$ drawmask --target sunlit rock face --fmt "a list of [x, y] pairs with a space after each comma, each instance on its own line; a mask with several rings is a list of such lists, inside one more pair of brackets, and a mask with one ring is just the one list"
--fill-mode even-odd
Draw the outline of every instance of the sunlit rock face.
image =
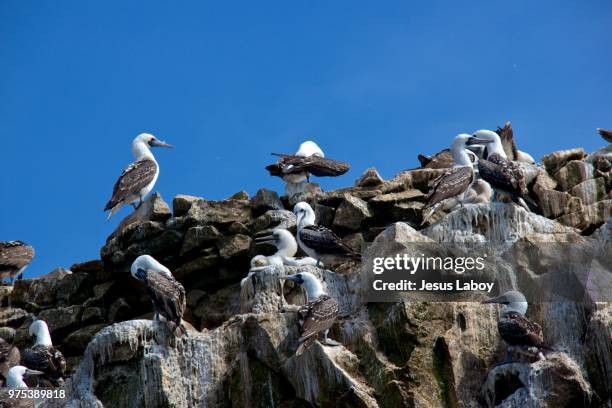
[[[47, 406], [90, 407], [442, 407], [521, 406], [548, 407], [605, 406], [610, 402], [612, 357], [610, 334], [612, 329], [610, 264], [610, 178], [605, 155], [588, 156], [581, 148], [553, 153], [542, 159], [543, 166], [529, 166], [528, 189], [538, 208], [533, 213], [510, 203], [468, 204], [434, 214], [431, 224], [420, 226], [429, 182], [444, 173], [444, 169], [405, 171], [387, 181], [371, 168], [350, 187], [326, 192], [311, 183], [288, 197], [261, 189], [251, 198], [241, 191], [224, 200], [215, 201], [188, 195], [175, 196], [171, 207], [157, 194], [122, 222], [100, 251], [101, 259], [55, 270], [42, 278], [18, 281], [13, 289], [0, 287], [0, 336], [22, 349], [31, 344], [27, 328], [35, 318], [47, 319], [54, 343], [67, 357], [70, 377], [64, 386], [68, 401], [49, 402]], [[535, 362], [528, 358], [497, 366], [506, 358], [506, 346], [497, 333], [498, 307], [479, 303], [490, 295], [483, 292], [468, 292], [450, 302], [425, 301], [406, 294], [392, 302], [367, 303], [363, 288], [374, 257], [419, 250], [424, 254], [438, 254], [449, 246], [471, 248], [474, 243], [486, 248], [493, 257], [487, 261], [486, 276], [497, 284], [495, 292], [520, 288], [530, 301], [527, 317], [541, 323], [546, 342], [556, 349], [546, 361]], [[254, 255], [272, 255], [275, 247], [255, 244], [255, 238], [280, 227], [295, 233], [294, 203], [305, 200], [313, 206], [319, 223], [330, 227], [355, 249], [363, 248], [362, 262], [348, 261], [330, 269], [311, 266], [273, 266], [259, 268], [244, 281]], [[186, 289], [188, 337], [172, 338], [163, 323], [153, 322], [151, 304], [145, 288], [128, 274], [131, 262], [141, 254], [151, 254], [169, 268]], [[328, 336], [342, 344], [334, 347], [316, 342], [304, 355], [295, 356], [299, 335], [297, 309], [307, 300], [303, 289], [284, 278], [304, 270], [317, 276], [326, 292], [338, 300], [341, 311]], [[589, 249], [588, 267], [572, 268], [581, 260], [567, 249]]]

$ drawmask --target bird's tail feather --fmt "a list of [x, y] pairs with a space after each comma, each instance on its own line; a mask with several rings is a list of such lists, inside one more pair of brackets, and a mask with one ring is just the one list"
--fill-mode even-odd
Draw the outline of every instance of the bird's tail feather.
[[300, 344], [295, 354], [297, 356], [299, 356], [303, 354], [312, 344], [316, 339], [315, 335], [306, 339], [302, 342]]

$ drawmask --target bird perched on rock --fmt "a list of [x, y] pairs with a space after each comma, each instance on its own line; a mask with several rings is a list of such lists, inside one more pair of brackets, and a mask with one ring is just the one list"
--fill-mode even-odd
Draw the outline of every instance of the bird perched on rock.
[[463, 204], [466, 195], [475, 178], [472, 162], [467, 152], [466, 145], [471, 136], [466, 134], [460, 134], [455, 137], [451, 145], [451, 151], [453, 159], [453, 167], [448, 171], [435, 179], [430, 184], [429, 191], [426, 198], [426, 204], [423, 210], [423, 225], [431, 217], [440, 206], [443, 206], [451, 200], [458, 200], [460, 204]]
[[[542, 330], [540, 325], [525, 318], [528, 306], [526, 298], [521, 292], [515, 291], [508, 291], [499, 296], [482, 302], [488, 304], [494, 303], [503, 305], [498, 321], [498, 331], [501, 337], [508, 345], [507, 357], [506, 362], [512, 362], [512, 357], [515, 347], [520, 352], [531, 356], [536, 355], [540, 359], [546, 359], [541, 350], [552, 350], [544, 344]], [[530, 352], [525, 350], [530, 348], [536, 351]]]
[[600, 128], [598, 128], [597, 131], [603, 139], [609, 143], [612, 143], [612, 130], [608, 130]]
[[515, 161], [532, 164], [535, 164], [535, 161], [531, 155], [523, 151], [517, 149], [514, 137], [514, 132], [510, 122], [508, 120], [503, 128], [498, 127], [495, 133], [499, 135], [504, 151], [509, 161]]
[[30, 369], [26, 367], [17, 365], [13, 367], [8, 371], [7, 380], [6, 384], [7, 388], [27, 388], [27, 384], [24, 382], [24, 377], [35, 375], [43, 375], [44, 373], [40, 371]]
[[184, 288], [173, 276], [169, 269], [149, 255], [140, 255], [133, 263], [131, 267], [131, 273], [133, 277], [143, 282], [146, 288], [154, 307], [156, 320], [160, 320], [160, 315], [164, 318], [167, 323], [170, 332], [177, 336], [181, 336], [187, 333], [183, 323], [182, 319], [186, 306], [186, 297]]
[[31, 246], [21, 241], [0, 241], [0, 284], [5, 277], [10, 279], [12, 284], [16, 278], [20, 278], [23, 272], [31, 262], [35, 254], [34, 248]]
[[152, 147], [161, 147], [172, 148], [172, 146], [164, 142], [159, 140], [151, 134], [143, 133], [136, 137], [132, 143], [132, 152], [136, 160], [126, 168], [116, 182], [113, 189], [112, 197], [105, 206], [104, 211], [110, 210], [108, 217], [109, 220], [124, 204], [131, 204], [136, 208], [141, 204], [145, 196], [151, 192], [156, 182], [159, 175], [159, 167], [150, 149]]
[[4, 379], [6, 379], [10, 368], [14, 366], [19, 364], [20, 360], [20, 353], [17, 347], [14, 346], [2, 338], [0, 338], [0, 373]]
[[490, 184], [493, 188], [510, 196], [512, 201], [524, 207], [527, 211], [531, 211], [527, 201], [533, 208], [538, 206], [530, 199], [526, 183], [524, 171], [521, 166], [507, 159], [507, 157], [498, 134], [488, 130], [478, 130], [470, 139], [467, 143], [469, 145], [482, 144], [486, 144], [488, 153], [487, 156], [478, 160], [478, 166], [479, 176]]
[[332, 177], [339, 176], [347, 172], [350, 168], [348, 164], [344, 162], [325, 158], [323, 152], [315, 142], [307, 141], [301, 144], [297, 152], [294, 155], [273, 153], [273, 155], [280, 157], [277, 162], [266, 167], [270, 175], [280, 177], [287, 183], [287, 191], [293, 194], [301, 191], [301, 187], [309, 180], [310, 175], [321, 177]]
[[312, 344], [317, 338], [320, 332], [324, 334], [324, 343], [331, 346], [336, 346], [341, 344], [328, 338], [328, 332], [338, 316], [339, 308], [338, 302], [323, 291], [322, 285], [318, 279], [312, 274], [308, 272], [303, 272], [286, 277], [286, 279], [297, 283], [305, 288], [307, 296], [307, 303], [298, 309], [298, 315], [300, 320], [301, 332], [299, 340], [299, 344], [296, 354], [298, 356], [304, 353]]
[[297, 252], [298, 248], [297, 243], [293, 235], [288, 230], [279, 228], [273, 230], [271, 234], [265, 236], [254, 238], [257, 245], [267, 244], [271, 244], [275, 246], [277, 250], [274, 254], [266, 257], [268, 260], [268, 265], [284, 265], [283, 256], [289, 258], [293, 258]]
[[41, 320], [36, 320], [29, 326], [29, 334], [34, 337], [34, 345], [29, 349], [23, 351], [21, 357], [21, 364], [32, 370], [40, 371], [53, 385], [58, 386], [62, 384], [66, 369], [66, 361], [62, 353], [53, 346], [48, 327], [45, 321]]
[[315, 224], [315, 212], [307, 202], [300, 202], [295, 205], [293, 211], [296, 216], [297, 230], [297, 238], [299, 246], [311, 257], [317, 260], [317, 267], [322, 261], [326, 264], [332, 264], [339, 258], [348, 258], [360, 259], [360, 254], [356, 252], [350, 247], [343, 243], [342, 239], [336, 235], [333, 231], [323, 226]]

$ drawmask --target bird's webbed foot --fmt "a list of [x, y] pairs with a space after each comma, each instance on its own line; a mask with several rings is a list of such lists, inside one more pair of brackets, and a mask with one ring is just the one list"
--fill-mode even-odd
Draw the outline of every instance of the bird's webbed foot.
[[334, 347], [343, 345], [343, 344], [332, 339], [326, 337], [323, 342], [325, 345]]

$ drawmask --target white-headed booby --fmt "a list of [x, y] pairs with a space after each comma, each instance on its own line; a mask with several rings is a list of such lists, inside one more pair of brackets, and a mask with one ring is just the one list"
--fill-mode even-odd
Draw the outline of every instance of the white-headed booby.
[[13, 282], [15, 278], [19, 278], [23, 272], [31, 262], [35, 254], [35, 252], [33, 247], [21, 241], [0, 241], [0, 284], [4, 278], [9, 278]]
[[144, 283], [154, 307], [156, 320], [159, 320], [160, 315], [164, 317], [168, 325], [170, 332], [178, 336], [186, 335], [186, 330], [183, 324], [182, 319], [186, 306], [186, 297], [184, 288], [173, 276], [169, 269], [149, 255], [140, 255], [133, 263], [131, 267], [131, 275]]
[[45, 373], [35, 370], [30, 369], [26, 367], [17, 365], [13, 367], [8, 371], [6, 384], [7, 388], [27, 388], [27, 385], [24, 381], [24, 377], [35, 375], [41, 375]]
[[277, 248], [277, 252], [272, 255], [267, 257], [269, 261], [269, 265], [275, 265], [273, 264], [283, 265], [283, 256], [290, 258], [294, 257], [298, 249], [297, 243], [293, 235], [288, 230], [281, 228], [277, 228], [272, 231], [272, 234], [265, 236], [255, 238], [256, 244], [272, 244]]
[[321, 284], [317, 278], [312, 274], [308, 272], [304, 272], [286, 277], [286, 279], [297, 283], [301, 285], [305, 288], [307, 296], [307, 303], [298, 310], [301, 328], [301, 334], [299, 340], [299, 344], [296, 354], [298, 356], [308, 349], [317, 338], [320, 332], [324, 334], [325, 344], [333, 346], [339, 345], [339, 343], [327, 338], [329, 330], [337, 318], [339, 310], [338, 302], [324, 292]]
[[471, 160], [467, 152], [466, 145], [471, 136], [466, 134], [459, 134], [453, 140], [451, 147], [451, 151], [454, 164], [451, 169], [431, 182], [430, 189], [426, 198], [426, 204], [423, 210], [423, 219], [422, 224], [424, 224], [446, 200], [450, 200], [457, 199], [462, 204], [465, 196], [474, 180], [474, 171]]
[[548, 346], [544, 345], [542, 330], [540, 325], [525, 318], [528, 306], [526, 298], [521, 292], [515, 291], [508, 291], [499, 296], [483, 302], [488, 304], [494, 303], [503, 305], [498, 321], [498, 331], [502, 339], [509, 345], [507, 355], [507, 362], [512, 362], [512, 353], [515, 347], [518, 347], [520, 352], [527, 354], [523, 348], [536, 348], [537, 352], [528, 355], [536, 355], [541, 359], [545, 359], [542, 350], [551, 350]]
[[154, 186], [159, 175], [159, 167], [150, 149], [152, 147], [161, 147], [172, 148], [172, 146], [164, 142], [159, 140], [151, 134], [143, 133], [136, 137], [132, 143], [132, 152], [136, 160], [125, 169], [114, 185], [112, 197], [105, 206], [104, 211], [110, 210], [108, 217], [109, 220], [124, 204], [131, 204], [137, 209], [136, 202], [140, 205], [146, 195], [150, 193]]
[[66, 361], [62, 353], [53, 346], [48, 327], [45, 321], [41, 320], [36, 320], [29, 326], [29, 333], [34, 339], [34, 345], [29, 349], [23, 351], [21, 357], [21, 363], [28, 368], [34, 370], [42, 372], [47, 379], [57, 386], [61, 385], [66, 369]]
[[277, 162], [266, 167], [270, 175], [280, 177], [289, 184], [299, 184], [307, 181], [310, 175], [321, 177], [330, 177], [339, 176], [345, 173], [349, 170], [349, 165], [344, 162], [325, 158], [323, 152], [315, 142], [307, 141], [301, 144], [297, 152], [294, 155], [273, 153], [274, 156], [279, 156]]
[[322, 262], [326, 264], [333, 264], [337, 258], [347, 257], [360, 259], [360, 254], [342, 242], [344, 241], [328, 228], [315, 224], [315, 212], [307, 202], [299, 202], [294, 207], [293, 211], [297, 218], [297, 237], [298, 243], [302, 250], [311, 257], [317, 260], [317, 267]]
[[524, 207], [526, 210], [531, 211], [525, 200], [535, 207], [535, 203], [530, 199], [525, 180], [525, 175], [522, 168], [517, 164], [508, 160], [499, 136], [497, 133], [487, 130], [478, 130], [467, 143], [468, 145], [479, 144], [486, 144], [488, 155], [478, 161], [479, 176], [490, 184], [493, 188], [509, 195], [512, 199], [512, 201]]

